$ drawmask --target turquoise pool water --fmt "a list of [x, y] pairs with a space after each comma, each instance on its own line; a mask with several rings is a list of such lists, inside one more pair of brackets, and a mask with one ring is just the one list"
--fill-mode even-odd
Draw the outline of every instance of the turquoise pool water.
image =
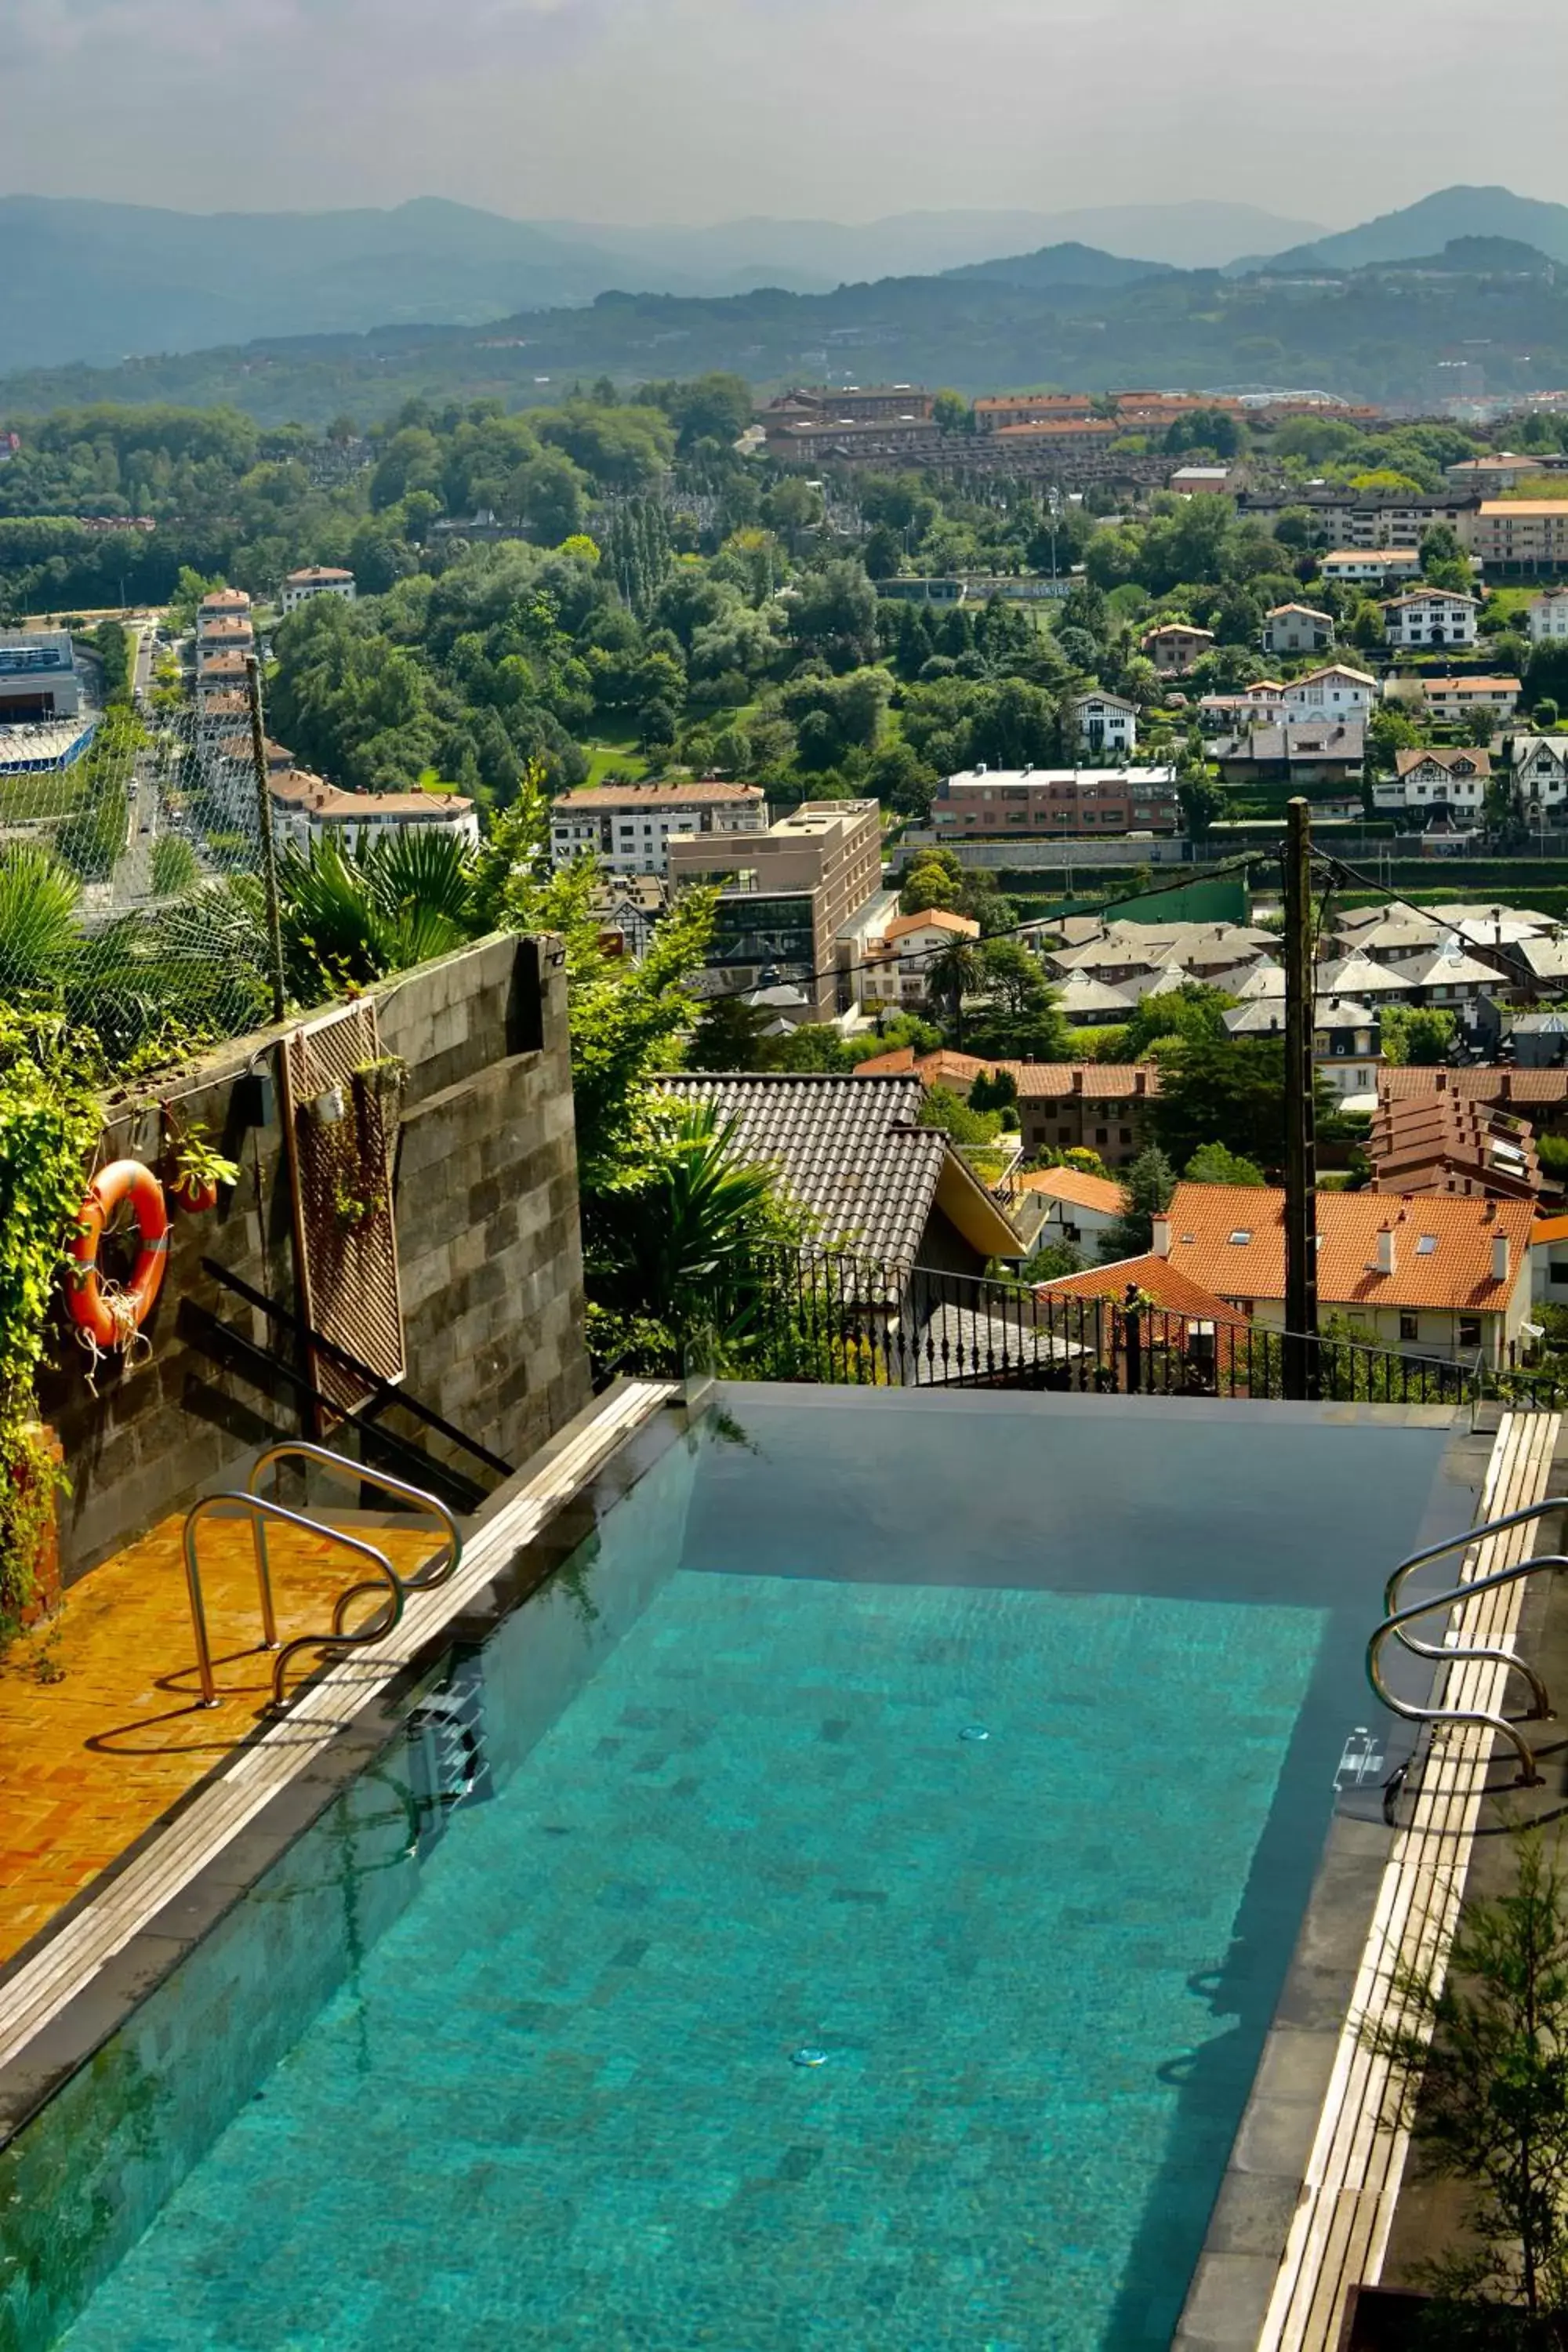
[[[1261, 1561], [1247, 1512], [1227, 1533], [1214, 1480], [1279, 1474], [1256, 1415], [1227, 1464], [1220, 1428], [1151, 1418], [1136, 1447], [1047, 1401], [993, 1401], [967, 1414], [821, 1412], [740, 1391], [722, 1431], [666, 1454], [557, 1583], [515, 1615], [482, 1652], [485, 1779], [413, 1857], [399, 1759], [333, 1809], [121, 2037], [142, 2095], [131, 2124], [105, 2126], [103, 2086], [72, 2085], [9, 2158], [17, 2188], [67, 2193], [85, 2141], [115, 2133], [110, 2194], [142, 2231], [61, 2339], [76, 2352], [271, 2352], [280, 2347], [479, 2347], [1049, 2352], [1168, 2344], [1294, 1940], [1328, 1816], [1372, 1568], [1415, 1542], [1437, 1469], [1440, 1436], [1311, 1426], [1295, 1444], [1294, 1497]], [[1371, 1475], [1377, 1490], [1353, 1538], [1323, 1556], [1322, 1480]]]

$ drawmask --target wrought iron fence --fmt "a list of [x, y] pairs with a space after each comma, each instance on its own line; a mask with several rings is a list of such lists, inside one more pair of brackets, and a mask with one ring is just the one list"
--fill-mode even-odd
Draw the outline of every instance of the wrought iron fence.
[[[1284, 1396], [1286, 1334], [1243, 1319], [1219, 1323], [1109, 1298], [1041, 1293], [1026, 1285], [958, 1275], [847, 1254], [780, 1251], [762, 1273], [733, 1369], [752, 1377], [839, 1385], [1027, 1390], [1244, 1399]], [[1476, 1364], [1401, 1354], [1332, 1334], [1306, 1341], [1309, 1392], [1325, 1401], [1456, 1405], [1471, 1402], [1479, 1391]]]

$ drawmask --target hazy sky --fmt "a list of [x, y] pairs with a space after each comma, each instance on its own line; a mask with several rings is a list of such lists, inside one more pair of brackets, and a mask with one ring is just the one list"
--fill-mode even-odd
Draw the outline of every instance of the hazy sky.
[[102, 196], [206, 209], [383, 204], [432, 192], [523, 216], [710, 221], [754, 213], [860, 218], [925, 206], [1074, 206], [1180, 196], [1226, 197], [1340, 226], [1460, 179], [1568, 201], [1568, 152], [1560, 135], [1568, 21], [1563, 0], [1518, 0], [1499, 18], [1472, 0], [1323, 0], [1301, 9], [1247, 0], [5, 0], [0, 6], [0, 191]]

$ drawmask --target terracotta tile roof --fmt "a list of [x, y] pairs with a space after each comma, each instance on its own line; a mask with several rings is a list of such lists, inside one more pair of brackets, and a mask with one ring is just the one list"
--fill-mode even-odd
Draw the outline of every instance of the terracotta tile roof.
[[877, 1077], [896, 1075], [917, 1074], [916, 1055], [912, 1047], [905, 1046], [862, 1061], [857, 1065], [854, 1075], [859, 1077]]
[[926, 1086], [941, 1085], [967, 1089], [979, 1076], [990, 1074], [996, 1066], [984, 1059], [942, 1048], [918, 1057], [912, 1047], [905, 1046], [858, 1064], [855, 1075], [872, 1076], [911, 1073], [920, 1076]]
[[1127, 1065], [1090, 1063], [1035, 1064], [1003, 1060], [994, 1066], [1013, 1075], [1020, 1099], [1058, 1099], [1077, 1095], [1099, 1101], [1159, 1095], [1160, 1071], [1158, 1064]]
[[1068, 1166], [1029, 1171], [1014, 1180], [1020, 1188], [1112, 1216], [1119, 1216], [1126, 1206], [1123, 1188], [1110, 1181]]
[[741, 803], [749, 806], [763, 800], [763, 789], [758, 786], [710, 778], [681, 782], [634, 782], [580, 788], [563, 793], [551, 803], [553, 811], [605, 814], [621, 807], [645, 809], [673, 808], [692, 805]]
[[1531, 1238], [1533, 1246], [1568, 1240], [1568, 1214], [1558, 1214], [1549, 1217], [1538, 1217], [1532, 1226]]
[[796, 1202], [816, 1220], [816, 1240], [912, 1266], [943, 1180], [956, 1178], [1002, 1225], [1002, 1214], [937, 1130], [918, 1126], [926, 1089], [914, 1074], [872, 1078], [835, 1075], [680, 1073], [658, 1081], [667, 1092], [684, 1101], [712, 1103], [721, 1120], [736, 1123], [735, 1155], [747, 1163], [773, 1167]]
[[1429, 762], [1447, 770], [1489, 777], [1490, 773], [1490, 756], [1489, 751], [1469, 747], [1412, 746], [1401, 748], [1395, 751], [1395, 771], [1401, 778]]
[[352, 582], [355, 576], [352, 572], [339, 568], [321, 566], [311, 566], [300, 569], [288, 575], [285, 584], [290, 586], [330, 582]]
[[1568, 1068], [1532, 1070], [1485, 1065], [1463, 1068], [1390, 1066], [1379, 1072], [1379, 1093], [1385, 1097], [1403, 1098], [1449, 1090], [1470, 1099], [1519, 1109], [1568, 1105]]
[[[1528, 1202], [1490, 1202], [1445, 1195], [1405, 1196], [1367, 1192], [1318, 1194], [1318, 1292], [1322, 1304], [1438, 1309], [1458, 1313], [1502, 1312], [1509, 1302], [1528, 1249], [1533, 1212]], [[1284, 1299], [1284, 1193], [1272, 1188], [1215, 1186], [1179, 1183], [1169, 1210], [1172, 1265], [1219, 1296], [1238, 1299]], [[1386, 1226], [1394, 1231], [1394, 1272], [1378, 1271], [1379, 1233]], [[1500, 1234], [1508, 1244], [1509, 1275], [1500, 1282], [1493, 1275], [1493, 1244]]]
[[1195, 1320], [1209, 1320], [1230, 1329], [1247, 1329], [1247, 1318], [1166, 1258], [1152, 1253], [1092, 1268], [1037, 1286], [1036, 1296], [1045, 1299], [1065, 1297], [1107, 1299], [1121, 1304], [1130, 1285], [1133, 1285], [1163, 1312]]
[[211, 592], [201, 600], [200, 610], [209, 612], [244, 608], [248, 609], [251, 601], [247, 593], [237, 588], [230, 587]]
[[924, 928], [935, 928], [959, 937], [976, 939], [982, 934], [979, 922], [945, 909], [932, 908], [917, 914], [900, 917], [887, 926], [884, 936], [888, 940], [895, 940]]

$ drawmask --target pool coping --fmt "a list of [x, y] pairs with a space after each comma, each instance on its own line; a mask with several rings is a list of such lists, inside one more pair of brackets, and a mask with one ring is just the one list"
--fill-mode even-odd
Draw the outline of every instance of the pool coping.
[[607, 1507], [675, 1440], [679, 1391], [671, 1383], [626, 1381], [592, 1402], [486, 1504], [470, 1522], [461, 1565], [450, 1583], [410, 1596], [401, 1622], [387, 1637], [321, 1673], [304, 1686], [287, 1715], [236, 1750], [132, 1845], [0, 1972], [0, 2149], [23, 2128], [395, 1735], [418, 1686], [458, 1639], [479, 1639], [532, 1591], [588, 1530], [575, 1506]]
[[[1351, 2286], [1378, 2277], [1408, 2145], [1391, 2069], [1362, 2049], [1362, 2020], [1390, 2013], [1393, 1972], [1428, 1962], [1457, 1918], [1494, 1741], [1484, 1730], [1438, 1731], [1426, 1755], [1411, 1824], [1400, 1830], [1336, 1813], [1175, 2335], [1172, 2352], [1335, 2352]], [[1479, 1520], [1545, 1498], [1562, 1425], [1554, 1414], [1507, 1415], [1489, 1447]], [[1509, 1645], [1526, 1591], [1522, 1582], [1472, 1602], [1459, 1617], [1466, 1633]], [[1458, 1582], [1535, 1549], [1537, 1528], [1467, 1549]], [[1461, 1705], [1497, 1706], [1505, 1676], [1494, 1668], [1469, 1668]]]

